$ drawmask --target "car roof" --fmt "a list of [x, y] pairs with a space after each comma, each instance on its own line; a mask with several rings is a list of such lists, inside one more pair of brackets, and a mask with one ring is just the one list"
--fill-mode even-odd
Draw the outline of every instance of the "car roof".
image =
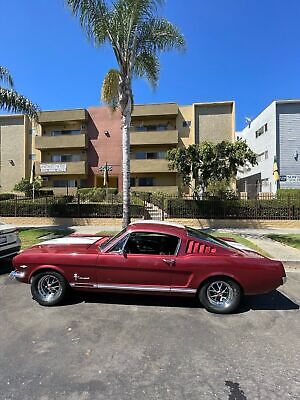
[[183, 225], [175, 223], [162, 221], [146, 220], [142, 220], [140, 221], [136, 221], [129, 224], [129, 226], [130, 230], [134, 231], [135, 230], [139, 231], [143, 230], [148, 231], [155, 231], [172, 234], [176, 234], [179, 235], [184, 233], [182, 232], [186, 230], [186, 227]]

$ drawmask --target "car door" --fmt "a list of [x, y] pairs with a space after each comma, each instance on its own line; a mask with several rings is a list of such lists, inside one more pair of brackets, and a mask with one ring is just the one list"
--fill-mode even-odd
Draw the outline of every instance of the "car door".
[[171, 272], [175, 264], [180, 240], [177, 236], [163, 234], [154, 232], [132, 232], [120, 239], [120, 241], [107, 251], [99, 255], [97, 265], [97, 278], [100, 288], [124, 289], [129, 290], [162, 291], [170, 292], [171, 282]]

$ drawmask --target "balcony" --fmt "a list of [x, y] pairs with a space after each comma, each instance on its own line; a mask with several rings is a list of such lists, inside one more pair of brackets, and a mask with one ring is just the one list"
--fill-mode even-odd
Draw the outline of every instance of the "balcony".
[[162, 145], [167, 144], [165, 145], [174, 144], [178, 144], [178, 131], [176, 130], [166, 130], [164, 131], [158, 131], [136, 132], [131, 132], [130, 137], [130, 142], [132, 146], [137, 145], [153, 145], [160, 144]]
[[73, 110], [66, 110], [48, 111], [44, 111], [39, 114], [39, 123], [42, 124], [46, 124], [66, 122], [71, 122], [78, 121], [83, 122], [87, 120], [87, 113], [85, 109], [75, 109]]
[[84, 134], [80, 134], [76, 135], [70, 135], [48, 136], [47, 135], [41, 136], [35, 136], [35, 145], [36, 149], [42, 150], [57, 149], [83, 148], [87, 148], [87, 136]]
[[130, 161], [131, 171], [131, 173], [168, 173], [177, 172], [175, 171], [170, 171], [168, 165], [168, 161], [164, 159], [138, 160], [135, 159]]
[[78, 161], [74, 162], [48, 162], [36, 163], [36, 175], [45, 176], [56, 175], [86, 175], [87, 171], [87, 165], [86, 161]]
[[178, 112], [178, 105], [175, 103], [162, 103], [160, 104], [155, 104], [139, 105], [135, 105], [134, 108], [132, 115], [133, 118], [138, 117], [166, 116], [177, 116]]

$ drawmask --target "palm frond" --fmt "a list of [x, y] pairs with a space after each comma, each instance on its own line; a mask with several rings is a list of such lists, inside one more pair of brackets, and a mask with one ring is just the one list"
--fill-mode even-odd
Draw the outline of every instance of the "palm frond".
[[108, 38], [109, 14], [109, 10], [104, 0], [66, 0], [66, 4], [68, 5], [72, 12], [75, 16], [79, 16], [80, 24], [87, 34], [90, 40], [91, 40], [96, 44], [103, 44]]
[[162, 51], [167, 51], [175, 49], [178, 50], [184, 50], [186, 45], [184, 37], [180, 32], [179, 29], [170, 22], [165, 19], [161, 18], [154, 18], [144, 22], [141, 26], [139, 34], [139, 41], [141, 49], [146, 49], [153, 52]]
[[8, 89], [0, 88], [0, 109], [3, 109], [9, 112], [18, 113], [23, 113], [36, 120], [38, 119], [38, 114], [39, 110], [37, 106], [24, 96], [12, 89]]
[[158, 58], [158, 57], [150, 53], [144, 52], [139, 54], [136, 58], [134, 68], [134, 75], [138, 77], [145, 77], [150, 83], [154, 89], [157, 85], [159, 79], [160, 65]]
[[14, 85], [13, 79], [8, 70], [8, 69], [2, 66], [0, 66], [0, 83], [1, 81], [5, 84], [9, 86], [8, 87], [12, 88]]
[[101, 97], [102, 101], [109, 105], [114, 109], [116, 109], [119, 103], [119, 91], [120, 73], [119, 71], [115, 69], [111, 69], [107, 74], [104, 79], [101, 90]]

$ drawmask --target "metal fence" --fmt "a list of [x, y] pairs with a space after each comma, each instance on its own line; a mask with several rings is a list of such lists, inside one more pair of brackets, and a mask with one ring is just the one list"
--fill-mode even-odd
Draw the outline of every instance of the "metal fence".
[[[300, 220], [300, 196], [287, 196], [252, 199], [234, 198], [200, 197], [186, 196], [182, 197], [163, 194], [147, 193], [132, 193], [130, 210], [132, 218], [138, 218], [160, 220], [167, 220], [173, 218], [182, 219], [186, 218], [199, 219], [253, 219]], [[89, 218], [122, 218], [122, 196], [118, 194], [110, 194], [100, 199], [86, 195], [78, 194], [74, 196], [54, 196], [35, 198], [35, 199], [11, 195], [5, 197], [0, 195], [0, 217], [59, 217], [74, 218], [78, 217]]]

